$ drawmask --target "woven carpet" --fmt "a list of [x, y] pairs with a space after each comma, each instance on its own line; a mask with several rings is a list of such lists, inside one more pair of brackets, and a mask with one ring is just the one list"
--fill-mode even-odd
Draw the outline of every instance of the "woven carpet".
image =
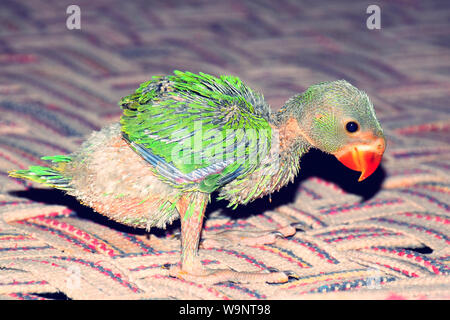
[[[450, 299], [450, 293], [450, 159], [449, 1], [393, 1], [385, 2], [260, 0], [256, 1], [71, 1], [52, 0], [24, 1], [2, 0], [0, 4], [0, 299], [383, 299]], [[121, 112], [116, 102], [153, 75], [169, 73], [175, 69], [237, 75], [252, 87], [262, 92], [276, 111], [291, 96], [320, 81], [345, 79], [369, 94], [387, 137], [387, 149], [381, 166], [372, 177], [361, 183], [357, 182], [358, 173], [345, 168], [332, 157], [313, 151], [302, 160], [302, 170], [297, 180], [279, 192], [233, 211], [220, 201], [213, 201], [208, 209], [203, 238], [214, 238], [215, 233], [232, 230], [245, 231], [276, 230], [291, 224], [297, 228], [296, 234], [270, 245], [248, 246], [233, 245], [205, 246], [200, 250], [202, 262], [212, 268], [231, 268], [242, 271], [290, 270], [293, 275], [286, 284], [242, 284], [227, 282], [214, 285], [195, 283], [169, 277], [167, 266], [178, 262], [180, 253], [179, 221], [166, 230], [152, 230], [151, 234], [114, 223], [61, 192], [7, 177], [6, 171], [44, 164], [40, 156], [70, 153], [76, 149], [90, 132], [118, 119]], [[81, 8], [81, 30], [69, 30], [66, 26], [66, 7], [74, 2]], [[367, 7], [376, 3], [381, 9], [381, 30], [370, 30], [366, 27]]]

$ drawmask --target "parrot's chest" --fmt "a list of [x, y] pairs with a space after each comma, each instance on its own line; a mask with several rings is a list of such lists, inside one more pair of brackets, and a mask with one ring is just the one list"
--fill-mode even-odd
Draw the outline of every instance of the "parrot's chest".
[[219, 198], [228, 200], [231, 206], [235, 206], [239, 204], [246, 204], [256, 199], [277, 191], [288, 183], [293, 181], [300, 169], [300, 158], [308, 151], [309, 147], [306, 143], [299, 141], [292, 145], [291, 149], [279, 152], [279, 145], [272, 145], [270, 153], [266, 156], [255, 170], [242, 179], [232, 181], [220, 189]]

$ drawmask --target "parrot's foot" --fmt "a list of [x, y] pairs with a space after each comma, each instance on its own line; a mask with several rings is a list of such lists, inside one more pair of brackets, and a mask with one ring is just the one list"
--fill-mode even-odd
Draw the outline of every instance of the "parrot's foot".
[[225, 231], [208, 235], [202, 241], [201, 245], [203, 248], [220, 247], [225, 247], [231, 245], [231, 244], [238, 245], [254, 246], [267, 244], [271, 244], [275, 243], [278, 238], [283, 238], [291, 236], [296, 233], [296, 229], [293, 225], [289, 225], [284, 227], [277, 230], [269, 231], [241, 231], [235, 230]]
[[[177, 209], [180, 214], [181, 222], [181, 247], [180, 266], [174, 266], [169, 271], [169, 275], [189, 281], [211, 284], [230, 281], [243, 283], [250, 282], [258, 282], [281, 283], [288, 281], [288, 275], [283, 272], [248, 272], [239, 272], [232, 270], [228, 270], [206, 269], [202, 264], [198, 254], [198, 250], [205, 208], [209, 198], [206, 194], [196, 193], [184, 195], [177, 203]], [[277, 236], [287, 236], [295, 233], [295, 228], [293, 227], [287, 229], [283, 228], [275, 232], [265, 232], [257, 234], [245, 242], [247, 244], [253, 244], [270, 243], [275, 241]], [[248, 233], [235, 236], [231, 233], [231, 237], [224, 236], [241, 244], [243, 239], [248, 237]], [[191, 207], [195, 211], [188, 214], [187, 212]]]
[[206, 284], [214, 284], [229, 281], [239, 283], [286, 283], [289, 279], [288, 273], [280, 272], [241, 272], [225, 269], [207, 269], [203, 267], [193, 270], [188, 271], [184, 270], [178, 266], [174, 266], [169, 270], [169, 275], [183, 280]]

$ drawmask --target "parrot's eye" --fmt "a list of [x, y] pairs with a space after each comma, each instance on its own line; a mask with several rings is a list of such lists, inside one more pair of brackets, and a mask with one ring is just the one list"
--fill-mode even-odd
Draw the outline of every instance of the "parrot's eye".
[[356, 132], [359, 128], [359, 126], [356, 122], [352, 121], [349, 121], [346, 125], [346, 130], [351, 133], [352, 133]]

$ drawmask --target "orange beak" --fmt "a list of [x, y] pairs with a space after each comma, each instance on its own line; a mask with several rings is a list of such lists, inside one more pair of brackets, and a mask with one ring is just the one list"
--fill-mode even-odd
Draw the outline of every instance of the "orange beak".
[[365, 144], [351, 145], [343, 148], [334, 154], [339, 161], [347, 167], [353, 170], [362, 172], [358, 180], [359, 182], [362, 181], [368, 177], [376, 170], [380, 163], [383, 154], [385, 149], [385, 142], [384, 138], [374, 137], [373, 143]]

